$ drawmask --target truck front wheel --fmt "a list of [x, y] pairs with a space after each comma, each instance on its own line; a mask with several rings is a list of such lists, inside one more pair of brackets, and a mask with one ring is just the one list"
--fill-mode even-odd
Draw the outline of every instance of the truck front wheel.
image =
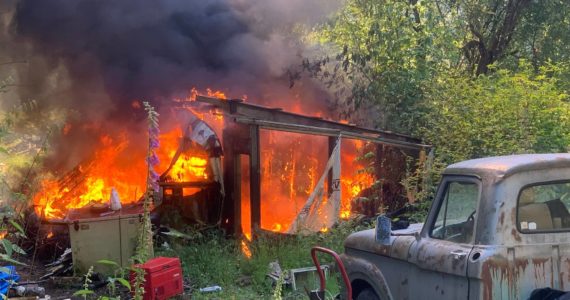
[[355, 300], [380, 300], [380, 299], [376, 294], [372, 288], [367, 288], [358, 293], [358, 294]]

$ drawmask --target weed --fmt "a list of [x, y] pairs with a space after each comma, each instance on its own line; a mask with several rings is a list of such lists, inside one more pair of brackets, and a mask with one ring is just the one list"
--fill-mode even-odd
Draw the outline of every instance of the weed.
[[91, 277], [93, 274], [93, 266], [91, 266], [88, 270], [88, 271], [85, 275], [83, 287], [84, 288], [78, 291], [77, 291], [72, 295], [75, 296], [81, 296], [85, 300], [87, 299], [88, 295], [94, 294], [95, 293], [91, 290], [90, 290], [89, 286], [92, 282]]
[[[188, 234], [188, 238], [178, 242], [174, 240], [169, 241], [171, 249], [157, 249], [157, 254], [163, 256], [178, 256], [181, 260], [184, 273], [190, 280], [193, 291], [192, 295], [193, 299], [207, 299], [211, 298], [226, 299], [271, 299], [276, 292], [272, 280], [267, 277], [269, 263], [278, 259], [283, 270], [306, 267], [313, 265], [309, 250], [314, 246], [321, 246], [333, 249], [338, 252], [342, 252], [344, 239], [351, 233], [355, 231], [371, 228], [373, 224], [364, 224], [355, 220], [340, 223], [326, 233], [319, 233], [305, 236], [297, 235], [283, 235], [274, 233], [266, 234], [262, 233], [248, 245], [252, 253], [252, 258], [247, 258], [241, 251], [241, 239], [225, 238], [223, 231], [213, 230], [199, 234]], [[336, 280], [337, 275], [333, 274], [327, 284], [327, 290], [333, 295], [339, 292], [340, 288]], [[213, 285], [219, 285], [223, 288], [222, 292], [208, 293], [199, 293], [197, 289]], [[292, 291], [283, 286], [283, 299], [299, 299], [301, 293]], [[319, 257], [323, 264], [332, 264], [332, 259], [324, 255]], [[247, 284], [242, 284], [243, 278], [247, 278]]]

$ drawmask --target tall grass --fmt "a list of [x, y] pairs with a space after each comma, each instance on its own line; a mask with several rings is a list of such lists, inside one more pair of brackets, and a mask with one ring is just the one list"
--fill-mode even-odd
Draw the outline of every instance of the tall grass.
[[[363, 229], [371, 228], [371, 224], [358, 224], [354, 221], [341, 224], [325, 233], [320, 233], [307, 236], [293, 235], [260, 234], [258, 238], [247, 244], [252, 254], [251, 258], [247, 258], [242, 251], [242, 239], [225, 237], [221, 231], [215, 230], [199, 234], [192, 234], [192, 240], [176, 241], [171, 241], [171, 249], [158, 249], [158, 255], [171, 256], [178, 256], [181, 260], [185, 277], [189, 278], [193, 290], [192, 294], [194, 299], [271, 299], [273, 294], [274, 282], [267, 277], [269, 263], [277, 260], [283, 270], [313, 266], [309, 250], [314, 246], [321, 246], [329, 248], [341, 253], [343, 249], [343, 241], [350, 233]], [[201, 293], [197, 289], [218, 284], [224, 290], [220, 293]], [[289, 289], [284, 289], [284, 299], [297, 299], [305, 293], [294, 292]], [[332, 263], [332, 259], [326, 256], [321, 256], [322, 263]], [[332, 284], [333, 292], [338, 292], [337, 284]]]

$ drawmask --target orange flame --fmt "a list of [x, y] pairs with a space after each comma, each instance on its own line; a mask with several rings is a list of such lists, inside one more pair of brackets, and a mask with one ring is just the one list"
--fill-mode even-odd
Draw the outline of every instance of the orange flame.
[[[146, 148], [131, 144], [126, 131], [117, 136], [101, 135], [99, 141], [100, 146], [95, 150], [93, 156], [79, 165], [60, 180], [50, 178], [42, 180], [40, 190], [34, 197], [34, 206], [37, 214], [48, 219], [63, 219], [69, 209], [78, 208], [97, 203], [109, 203], [111, 189], [116, 189], [123, 204], [132, 203], [138, 201], [146, 189], [147, 166], [146, 161]], [[207, 153], [202, 150], [194, 149], [190, 152], [182, 154], [170, 171], [172, 180], [181, 181], [204, 180], [208, 179], [208, 166]], [[167, 168], [180, 144], [184, 124], [178, 124], [182, 126], [160, 135], [160, 147], [157, 152], [160, 163], [155, 170], [162, 171]], [[221, 113], [199, 114], [217, 133], [219, 137], [223, 126], [223, 117]], [[224, 93], [207, 89], [207, 95], [213, 97], [226, 98]], [[91, 130], [99, 130], [100, 125], [87, 123], [81, 127]], [[130, 105], [136, 109], [140, 109], [140, 101], [135, 100]], [[62, 132], [66, 134], [72, 129], [70, 124], [66, 124]], [[200, 93], [194, 88], [191, 93], [193, 99]]]
[[[328, 156], [322, 154], [327, 152], [329, 139], [299, 134], [270, 131], [261, 131], [261, 199], [261, 228], [276, 232], [287, 232], [288, 228], [307, 200], [323, 172]], [[362, 142], [351, 140], [343, 140], [341, 151], [341, 207], [339, 215], [340, 219], [348, 219], [351, 214], [351, 201], [359, 195], [362, 190], [371, 186], [374, 181], [372, 174], [358, 171], [366, 167], [357, 158], [366, 145]], [[251, 232], [250, 212], [249, 169], [249, 162], [242, 160], [242, 175], [246, 182], [242, 182], [242, 231], [247, 234]], [[328, 217], [328, 211], [318, 211], [319, 218], [325, 222]], [[324, 194], [323, 200], [325, 204], [328, 198]], [[326, 226], [320, 231], [327, 232]], [[325, 186], [324, 191], [328, 191], [328, 187]]]
[[242, 240], [241, 243], [241, 248], [242, 252], [246, 258], [250, 259], [252, 257], [252, 253], [248, 246], [246, 241], [244, 240]]
[[[34, 196], [34, 202], [38, 215], [51, 219], [56, 218], [64, 218], [69, 209], [82, 207], [95, 203], [108, 203], [111, 190], [115, 188], [124, 204], [138, 201], [146, 189], [146, 176], [147, 170], [145, 148], [137, 152], [130, 151], [132, 147], [127, 133], [117, 136], [101, 135], [100, 144], [90, 160], [84, 162], [66, 176], [58, 180], [48, 179], [42, 181], [40, 192]], [[324, 137], [269, 131], [262, 131], [261, 138], [262, 147], [261, 160], [261, 215], [261, 228], [279, 232], [286, 232], [289, 226], [310, 195], [322, 173], [327, 159], [328, 139]], [[370, 174], [356, 172], [363, 167], [356, 159], [359, 149], [364, 147], [364, 143], [350, 140], [343, 140], [341, 159], [342, 163], [341, 183], [342, 187], [340, 219], [348, 219], [351, 213], [350, 202], [364, 189], [370, 186], [375, 180]], [[169, 173], [171, 180], [180, 181], [209, 180], [208, 156], [204, 151], [194, 150], [182, 154]], [[180, 145], [184, 124], [179, 125], [183, 128], [178, 128], [160, 135], [160, 147], [157, 152], [160, 162], [157, 171], [165, 170]], [[242, 161], [242, 218], [243, 232], [250, 233], [249, 199], [248, 166]], [[213, 128], [220, 138], [224, 122], [223, 113], [214, 110], [207, 112], [195, 113]], [[223, 92], [208, 89], [205, 94], [211, 97], [227, 98]], [[199, 93], [196, 89], [192, 89], [188, 100], [193, 101]], [[292, 112], [302, 113], [302, 107], [293, 105]], [[101, 128], [96, 124], [86, 124], [82, 127], [96, 129]], [[134, 101], [131, 106], [137, 110], [140, 102]], [[327, 218], [326, 212], [319, 212], [323, 220]]]

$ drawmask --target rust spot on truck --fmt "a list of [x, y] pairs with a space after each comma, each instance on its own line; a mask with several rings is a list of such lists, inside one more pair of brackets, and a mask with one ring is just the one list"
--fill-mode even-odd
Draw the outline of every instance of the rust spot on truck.
[[481, 276], [481, 280], [483, 284], [483, 299], [493, 299], [493, 288], [498, 284], [500, 289], [504, 278], [508, 277], [507, 271], [508, 267], [505, 261], [489, 260], [484, 262], [482, 266]]
[[534, 258], [533, 257], [532, 262], [535, 268], [540, 267], [544, 267], [544, 264], [550, 259], [548, 258]]
[[514, 227], [511, 231], [511, 235], [514, 237], [517, 242], [521, 242], [522, 240], [520, 235], [516, 229]]
[[[521, 281], [529, 266], [530, 260], [526, 259], [515, 259], [513, 265], [509, 265], [506, 258], [497, 257], [499, 258], [493, 258], [485, 262], [482, 267], [481, 277], [483, 285], [483, 299], [492, 299], [498, 296], [503, 295], [507, 292], [512, 295], [516, 294], [519, 286], [527, 283]], [[536, 263], [544, 263], [543, 259], [538, 259]], [[528, 271], [536, 272], [535, 268]], [[537, 275], [541, 274], [539, 271]]]
[[515, 260], [515, 266], [517, 269], [517, 270], [521, 269], [523, 273], [524, 272], [526, 271], [526, 267], [528, 266], [529, 262], [527, 259], [519, 259]]

